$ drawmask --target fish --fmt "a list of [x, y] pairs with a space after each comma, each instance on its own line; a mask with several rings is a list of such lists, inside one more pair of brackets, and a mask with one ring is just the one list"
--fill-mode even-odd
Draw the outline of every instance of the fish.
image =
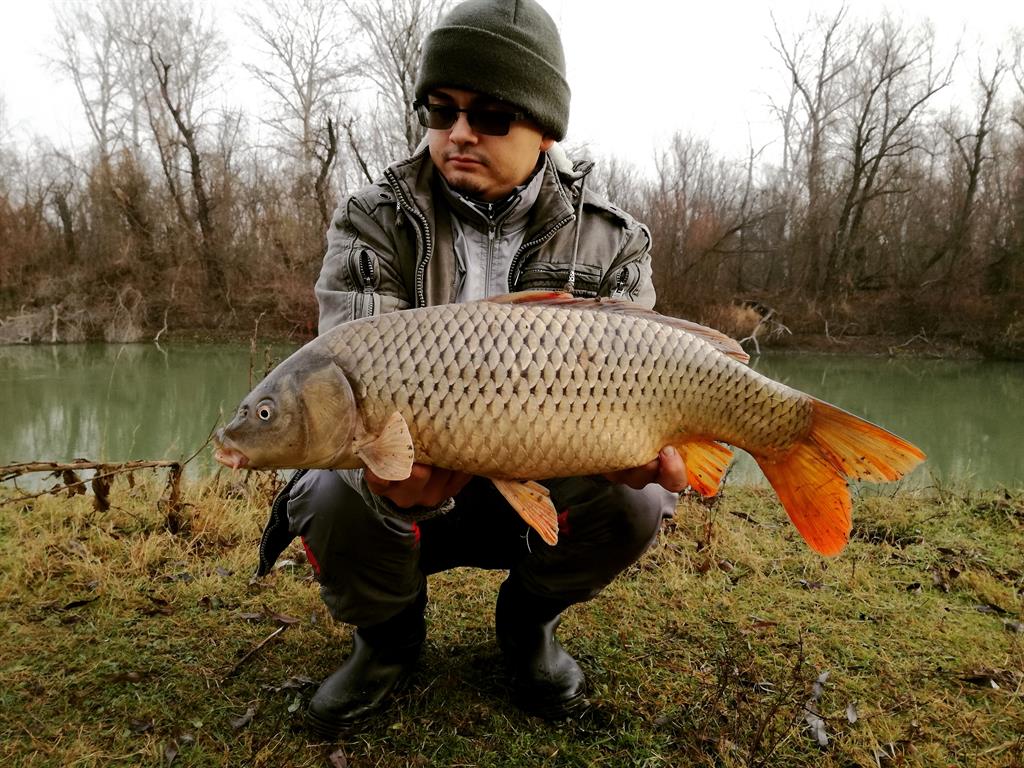
[[877, 425], [748, 368], [749, 357], [736, 341], [716, 330], [613, 298], [586, 299], [551, 291], [527, 291], [472, 302], [416, 308], [354, 320], [335, 327], [304, 345], [270, 372], [241, 403], [232, 421], [215, 434], [216, 460], [234, 469], [367, 468], [384, 480], [408, 479], [416, 462], [489, 478], [511, 505], [548, 545], [557, 543], [557, 514], [542, 479], [603, 474], [647, 464], [666, 446], [676, 447], [685, 462], [688, 485], [703, 496], [716, 495], [736, 447], [754, 457], [799, 533], [816, 553], [836, 556], [848, 543], [852, 526], [850, 480], [895, 481], [926, 459], [921, 449]]

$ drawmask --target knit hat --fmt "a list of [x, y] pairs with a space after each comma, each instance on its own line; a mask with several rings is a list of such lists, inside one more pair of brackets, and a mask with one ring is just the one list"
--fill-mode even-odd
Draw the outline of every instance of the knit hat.
[[564, 55], [558, 29], [549, 14], [533, 0], [467, 0], [450, 11], [428, 35], [424, 44], [421, 65], [415, 89], [416, 98], [423, 101], [434, 88], [448, 87], [475, 91], [509, 103], [523, 109], [549, 134], [559, 141], [564, 137], [568, 125], [570, 90], [565, 77]]

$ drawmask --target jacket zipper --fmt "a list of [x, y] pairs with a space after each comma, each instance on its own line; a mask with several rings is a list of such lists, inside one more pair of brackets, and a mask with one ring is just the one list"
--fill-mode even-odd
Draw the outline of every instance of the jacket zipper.
[[400, 185], [396, 175], [388, 168], [385, 172], [385, 177], [395, 192], [398, 203], [398, 209], [399, 220], [401, 220], [401, 207], [404, 206], [419, 225], [421, 239], [424, 247], [424, 255], [417, 265], [415, 277], [416, 305], [421, 307], [427, 304], [425, 292], [425, 273], [426, 267], [432, 257], [433, 244], [426, 218], [420, 210], [409, 201]]
[[620, 299], [626, 297], [626, 285], [628, 278], [628, 266], [624, 265], [618, 275], [616, 286], [610, 295], [611, 298]]
[[376, 284], [372, 261], [369, 253], [365, 248], [360, 252], [359, 259], [359, 269], [363, 284], [364, 306], [364, 316], [373, 316], [375, 307], [374, 295]]
[[488, 222], [488, 240], [487, 257], [485, 263], [484, 288], [485, 295], [489, 295], [490, 287], [490, 283], [493, 261], [495, 250], [496, 228], [491, 222]]
[[519, 267], [523, 257], [528, 251], [538, 247], [553, 237], [557, 231], [573, 221], [576, 215], [572, 213], [566, 217], [559, 221], [548, 230], [543, 235], [525, 243], [521, 246], [513, 258], [509, 271], [508, 286], [510, 291], [515, 291], [515, 286], [519, 282], [520, 273]]

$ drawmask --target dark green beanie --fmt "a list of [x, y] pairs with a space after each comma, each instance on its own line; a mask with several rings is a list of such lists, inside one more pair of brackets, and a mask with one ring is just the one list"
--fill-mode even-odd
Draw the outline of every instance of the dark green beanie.
[[523, 109], [549, 134], [559, 141], [564, 137], [568, 125], [570, 90], [565, 77], [564, 55], [558, 30], [550, 15], [533, 0], [468, 0], [450, 11], [429, 34], [424, 44], [421, 66], [415, 89], [416, 98], [423, 101], [434, 88], [447, 87], [475, 91], [507, 102]]

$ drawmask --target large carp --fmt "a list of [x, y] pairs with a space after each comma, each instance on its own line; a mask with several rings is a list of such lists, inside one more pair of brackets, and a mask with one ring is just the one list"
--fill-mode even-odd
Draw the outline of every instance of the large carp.
[[218, 461], [236, 468], [368, 468], [387, 481], [408, 478], [414, 461], [490, 478], [509, 502], [549, 544], [557, 541], [556, 513], [539, 479], [604, 473], [647, 464], [666, 445], [676, 446], [684, 460], [690, 485], [705, 496], [715, 493], [731, 457], [730, 443], [754, 456], [799, 531], [816, 552], [836, 555], [847, 543], [851, 527], [850, 478], [879, 482], [898, 479], [925, 458], [917, 447], [877, 426], [751, 370], [741, 346], [717, 331], [615, 300], [584, 300], [547, 292], [527, 292], [481, 301], [408, 310], [343, 323], [305, 345], [271, 372], [242, 402], [233, 420], [216, 435]]

